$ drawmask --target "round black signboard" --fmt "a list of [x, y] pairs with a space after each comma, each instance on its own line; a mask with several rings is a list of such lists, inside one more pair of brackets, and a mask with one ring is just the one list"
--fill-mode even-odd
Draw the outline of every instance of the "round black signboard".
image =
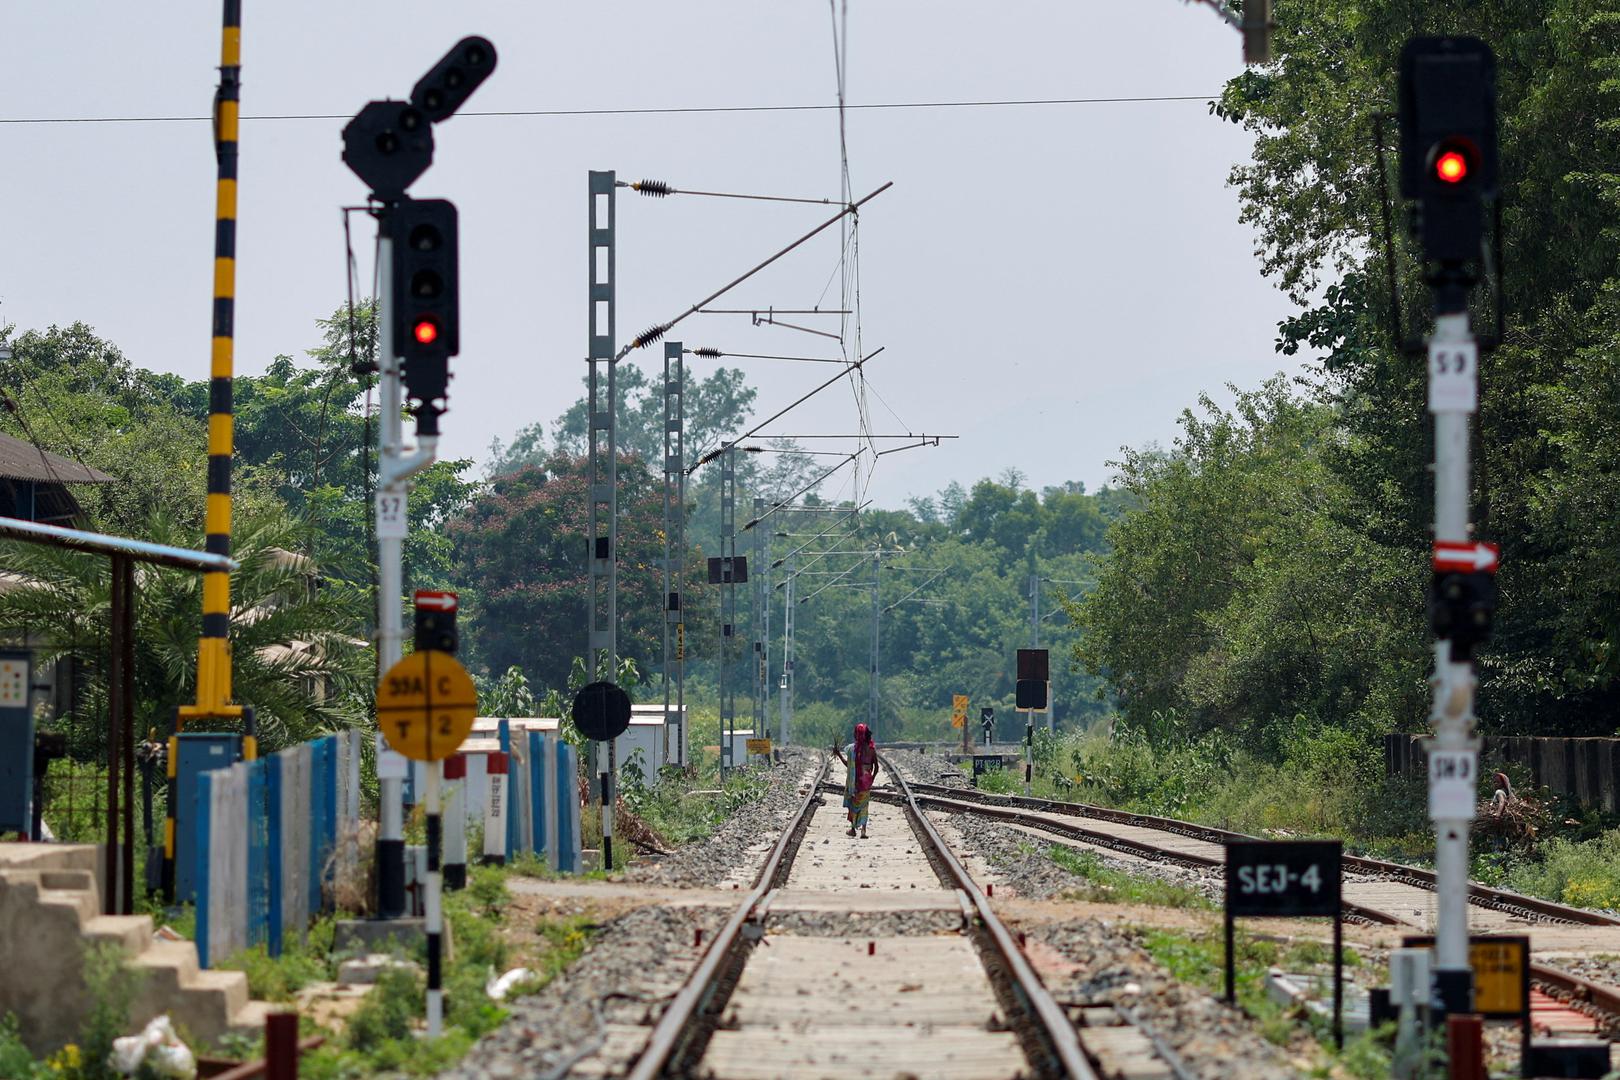
[[625, 690], [611, 682], [602, 681], [589, 684], [579, 691], [573, 703], [572, 718], [575, 725], [587, 738], [602, 741], [614, 739], [628, 729], [631, 713], [631, 701]]

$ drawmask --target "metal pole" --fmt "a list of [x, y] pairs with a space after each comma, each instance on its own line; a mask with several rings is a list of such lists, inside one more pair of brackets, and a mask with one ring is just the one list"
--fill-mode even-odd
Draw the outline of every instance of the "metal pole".
[[[1434, 702], [1431, 717], [1435, 732], [1431, 750], [1431, 811], [1436, 833], [1435, 873], [1437, 882], [1435, 992], [1444, 1013], [1465, 1013], [1471, 1009], [1472, 993], [1468, 948], [1468, 834], [1474, 813], [1472, 780], [1477, 774], [1477, 742], [1473, 739], [1475, 678], [1471, 658], [1455, 659], [1450, 641], [1435, 642]], [[1431, 394], [1435, 425], [1435, 542], [1469, 543], [1470, 482], [1469, 425], [1474, 406], [1437, 410]], [[1436, 353], [1478, 356], [1466, 305], [1466, 288], [1438, 288], [1435, 330], [1429, 344], [1431, 383], [1436, 379]], [[1469, 782], [1463, 803], [1436, 804], [1433, 761], [1441, 753], [1460, 763]], [[1477, 362], [1467, 364], [1467, 378], [1476, 379]]]
[[[588, 420], [589, 486], [589, 587], [588, 667], [590, 680], [617, 678], [616, 617], [617, 556], [616, 327], [616, 201], [614, 171], [590, 171], [588, 178], [589, 415]], [[601, 772], [601, 804], [604, 868], [611, 868], [612, 799], [610, 774], [615, 766], [613, 742], [608, 741], [606, 770], [600, 769], [601, 747], [593, 743], [588, 750], [592, 770]], [[603, 401], [601, 366], [606, 365], [606, 393]]]
[[[240, 0], [223, 0], [220, 79], [215, 101], [216, 215], [205, 525], [206, 551], [229, 556], [231, 550], [233, 426], [234, 326], [240, 82]], [[231, 704], [232, 680], [229, 644], [230, 586], [228, 570], [211, 570], [204, 573], [195, 704], [178, 708], [176, 732], [190, 719], [232, 719], [241, 716], [241, 706]], [[244, 733], [243, 754], [248, 761], [257, 757], [252, 733]]]
[[721, 562], [722, 572], [720, 585], [721, 617], [719, 662], [720, 718], [723, 740], [721, 759], [722, 781], [733, 764], [733, 747], [735, 732], [735, 694], [730, 671], [730, 645], [734, 636], [736, 615], [734, 573], [735, 561], [735, 508], [736, 496], [735, 443], [723, 443], [721, 458]]
[[[769, 609], [769, 594], [766, 590], [767, 568], [765, 545], [765, 529], [755, 528], [754, 533], [754, 563], [751, 574], [753, 602], [753, 654], [754, 738], [767, 738]], [[765, 500], [757, 495], [753, 501], [754, 519], [758, 520], [763, 511]]]
[[872, 619], [868, 726], [871, 731], [876, 732], [879, 692], [880, 604], [880, 582], [881, 548], [873, 553], [874, 567], [871, 598]]
[[794, 593], [796, 556], [789, 555], [785, 583], [783, 670], [781, 685], [781, 696], [780, 741], [783, 746], [790, 745], [790, 738], [793, 701], [795, 600]]
[[[392, 285], [392, 238], [386, 209], [379, 216], [377, 330], [379, 365], [379, 472], [376, 513], [378, 556], [378, 654], [380, 671], [387, 672], [402, 656], [402, 517], [408, 493], [401, 467], [403, 452], [401, 371], [393, 340]], [[379, 783], [379, 829], [376, 847], [379, 916], [395, 919], [405, 914], [403, 810], [403, 776], [410, 764], [386, 744], [380, 733], [376, 736]]]
[[1039, 627], [1040, 623], [1039, 608], [1039, 585], [1040, 579], [1038, 573], [1031, 573], [1030, 578], [1031, 618], [1031, 648], [1039, 648]]
[[664, 714], [665, 763], [684, 765], [679, 718], [672, 714], [671, 707], [675, 680], [671, 669], [684, 643], [681, 639], [680, 576], [674, 571], [672, 561], [679, 556], [678, 525], [676, 519], [684, 517], [684, 505], [677, 493], [680, 472], [681, 434], [681, 396], [684, 388], [682, 374], [684, 351], [683, 342], [665, 342], [663, 378], [664, 427], [663, 436], [663, 589], [665, 600], [665, 616], [662, 628], [662, 683]]
[[427, 1036], [435, 1039], [441, 1036], [443, 1025], [442, 961], [442, 838], [441, 795], [442, 761], [431, 761], [426, 764], [425, 792], [427, 856], [427, 871], [424, 906], [428, 969], [426, 994]]

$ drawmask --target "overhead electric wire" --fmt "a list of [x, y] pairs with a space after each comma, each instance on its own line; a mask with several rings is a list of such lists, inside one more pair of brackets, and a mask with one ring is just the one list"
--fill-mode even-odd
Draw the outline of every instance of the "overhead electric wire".
[[[815, 104], [793, 105], [757, 105], [495, 110], [461, 110], [456, 116], [488, 118], [726, 114], [820, 112], [838, 110], [839, 104]], [[1099, 96], [1095, 97], [916, 101], [843, 104], [845, 110], [893, 110], [1024, 107], [1155, 103], [1210, 102], [1220, 94], [1186, 95]], [[39, 125], [213, 122], [211, 115], [150, 115], [142, 116], [29, 117], [0, 118], [0, 124]], [[351, 113], [288, 113], [247, 115], [240, 118], [242, 122], [350, 120]]]
[[767, 354], [754, 354], [727, 352], [716, 349], [698, 348], [685, 350], [685, 352], [705, 358], [750, 358], [789, 361], [847, 364], [847, 360], [841, 357], [813, 357]]
[[671, 320], [658, 324], [639, 335], [619, 351], [614, 360], [622, 359], [631, 351], [659, 340], [674, 326], [731, 290], [834, 224], [857, 212], [860, 207], [893, 186], [893, 181], [888, 181], [858, 201], [849, 203], [839, 212], [721, 288], [693, 305]]
[[[843, 370], [805, 394], [743, 434], [729, 441], [734, 444], [757, 435], [760, 429], [780, 418], [788, 412], [819, 392], [852, 372], [858, 371], [868, 361], [883, 351], [886, 346], [882, 346], [872, 353], [849, 365]], [[725, 451], [723, 446], [700, 457], [687, 471], [688, 476]]]
[[710, 197], [822, 205], [841, 205], [845, 200], [807, 198], [737, 193], [716, 192], [677, 188], [663, 181], [644, 179], [636, 182], [616, 181], [615, 186], [628, 188], [649, 197], [660, 198], [678, 194]]

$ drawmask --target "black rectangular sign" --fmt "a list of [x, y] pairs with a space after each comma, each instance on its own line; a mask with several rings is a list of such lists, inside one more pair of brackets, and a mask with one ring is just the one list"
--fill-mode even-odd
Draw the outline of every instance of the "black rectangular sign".
[[1226, 909], [1231, 917], [1316, 916], [1338, 917], [1341, 901], [1341, 841], [1274, 842], [1270, 841], [1227, 841], [1226, 846]]
[[1032, 681], [1045, 682], [1049, 681], [1049, 651], [1045, 649], [1017, 649], [1017, 679], [1021, 681]]
[[708, 567], [708, 580], [710, 584], [743, 584], [748, 582], [748, 570], [746, 557], [742, 556], [728, 557], [709, 557], [707, 561]]

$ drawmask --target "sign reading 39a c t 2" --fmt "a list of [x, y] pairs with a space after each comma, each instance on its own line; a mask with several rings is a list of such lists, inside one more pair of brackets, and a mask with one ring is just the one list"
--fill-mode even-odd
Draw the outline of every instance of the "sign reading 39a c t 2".
[[1273, 842], [1269, 841], [1229, 841], [1226, 845], [1226, 907], [1232, 917], [1337, 916], [1340, 910], [1342, 850], [1340, 841]]

